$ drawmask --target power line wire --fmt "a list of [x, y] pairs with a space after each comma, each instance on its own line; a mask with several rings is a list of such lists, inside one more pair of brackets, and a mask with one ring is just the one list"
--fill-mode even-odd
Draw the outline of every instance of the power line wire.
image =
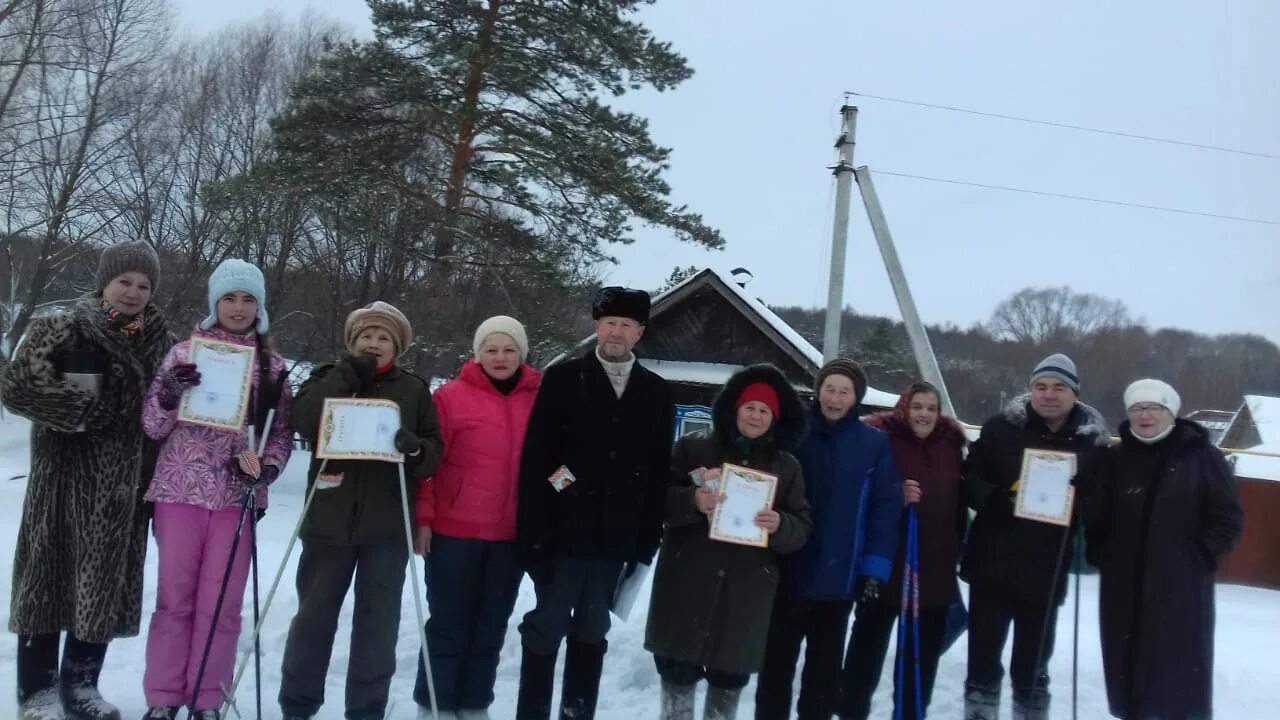
[[1036, 190], [1032, 189], [980, 183], [953, 179], [934, 177], [872, 169], [875, 174], [907, 178], [931, 182], [959, 185], [991, 190], [1012, 192], [1116, 206], [1128, 207], [1196, 216], [1275, 226], [1280, 226], [1280, 221], [1229, 215], [1106, 199]]
[[1126, 132], [1102, 129], [1079, 125], [976, 110], [965, 108], [849, 91], [849, 95], [888, 102], [915, 106], [1020, 122], [1146, 141], [1261, 158], [1280, 160], [1280, 155], [1264, 152], [1218, 146]]

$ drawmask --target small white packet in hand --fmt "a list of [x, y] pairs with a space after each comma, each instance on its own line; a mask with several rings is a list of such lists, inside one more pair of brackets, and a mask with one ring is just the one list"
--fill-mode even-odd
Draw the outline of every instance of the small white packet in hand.
[[567, 467], [562, 465], [547, 479], [557, 492], [561, 492], [576, 480], [575, 476]]

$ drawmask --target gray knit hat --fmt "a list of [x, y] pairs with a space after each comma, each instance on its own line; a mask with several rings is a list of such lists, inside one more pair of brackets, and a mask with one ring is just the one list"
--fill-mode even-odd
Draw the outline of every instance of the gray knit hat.
[[815, 383], [815, 392], [820, 391], [824, 382], [829, 376], [837, 374], [842, 375], [850, 379], [854, 386], [855, 392], [855, 406], [861, 404], [867, 392], [868, 382], [865, 370], [855, 361], [846, 357], [836, 357], [821, 367], [817, 375]]
[[1030, 378], [1029, 384], [1034, 384], [1039, 378], [1050, 377], [1061, 380], [1078, 395], [1080, 388], [1079, 380], [1075, 364], [1067, 355], [1059, 353], [1055, 353], [1047, 357], [1037, 365]]
[[128, 272], [138, 272], [146, 276], [151, 283], [153, 293], [157, 286], [160, 273], [160, 267], [158, 255], [150, 245], [143, 241], [134, 241], [115, 244], [104, 249], [101, 254], [95, 278], [97, 289], [99, 293], [114, 279]]

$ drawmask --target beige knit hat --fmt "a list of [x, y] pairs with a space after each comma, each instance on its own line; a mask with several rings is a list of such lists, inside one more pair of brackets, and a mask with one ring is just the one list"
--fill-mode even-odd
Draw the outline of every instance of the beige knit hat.
[[346, 319], [344, 331], [345, 341], [349, 351], [355, 354], [355, 341], [364, 330], [373, 327], [381, 328], [389, 332], [395, 342], [397, 358], [403, 354], [411, 343], [413, 335], [410, 323], [404, 314], [390, 304], [380, 301], [376, 301], [368, 306], [353, 311]]

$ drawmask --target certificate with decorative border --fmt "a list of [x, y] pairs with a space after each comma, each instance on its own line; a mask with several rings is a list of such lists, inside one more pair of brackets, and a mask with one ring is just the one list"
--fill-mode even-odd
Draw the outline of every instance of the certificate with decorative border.
[[182, 398], [178, 413], [178, 421], [239, 432], [244, 428], [251, 393], [255, 351], [254, 347], [218, 341], [202, 337], [191, 337], [189, 348], [189, 362], [195, 364], [201, 376], [200, 385], [187, 389]]
[[1021, 473], [1018, 482], [1014, 511], [1016, 517], [1063, 526], [1070, 526], [1074, 499], [1074, 487], [1071, 482], [1076, 473], [1076, 457], [1073, 453], [1047, 450], [1029, 449], [1024, 451]]
[[394, 401], [374, 398], [326, 398], [323, 407], [315, 456], [322, 459], [341, 460], [375, 460], [402, 463], [405, 457], [395, 448], [395, 436], [400, 427], [400, 408]]
[[769, 532], [755, 524], [755, 516], [758, 512], [771, 508], [777, 488], [778, 476], [725, 462], [722, 466], [719, 482], [720, 499], [711, 518], [709, 536], [713, 540], [757, 547], [767, 547]]

